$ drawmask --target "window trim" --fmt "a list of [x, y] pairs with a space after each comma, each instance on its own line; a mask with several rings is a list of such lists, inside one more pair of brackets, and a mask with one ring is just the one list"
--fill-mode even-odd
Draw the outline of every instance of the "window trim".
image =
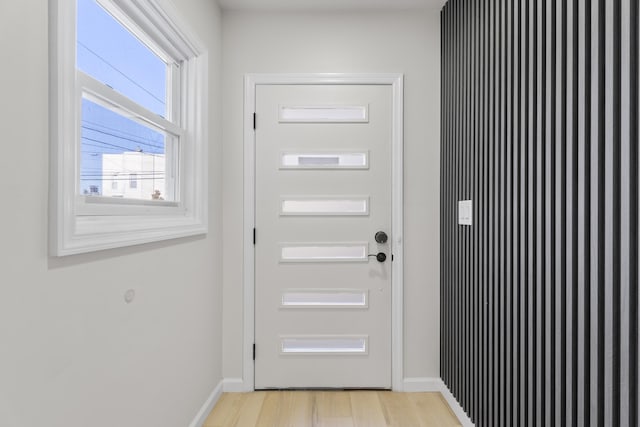
[[[177, 84], [167, 92], [167, 96], [179, 96], [179, 103], [174, 110], [180, 119], [180, 127], [168, 120], [153, 118], [154, 126], [162, 121], [168, 133], [181, 135], [177, 167], [180, 174], [179, 187], [175, 190], [179, 197], [179, 203], [165, 201], [134, 203], [97, 200], [96, 196], [83, 196], [78, 193], [80, 126], [81, 97], [83, 91], [99, 97], [107, 87], [93, 85], [92, 78], [76, 69], [76, 0], [50, 0], [50, 129], [49, 248], [51, 256], [63, 256], [201, 234], [206, 234], [208, 226], [207, 150], [208, 140], [208, 97], [201, 95], [208, 93], [208, 54], [201, 43], [181, 20], [175, 6], [167, 0], [97, 0], [122, 22], [144, 41], [150, 41], [172, 58], [180, 62], [180, 73], [174, 80]], [[109, 92], [109, 97], [118, 96], [118, 108], [135, 109], [127, 97]], [[169, 65], [169, 72], [176, 73], [176, 67]]]

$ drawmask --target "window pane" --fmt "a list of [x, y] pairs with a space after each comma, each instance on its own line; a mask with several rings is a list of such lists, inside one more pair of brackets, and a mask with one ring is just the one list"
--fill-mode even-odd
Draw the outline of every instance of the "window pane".
[[281, 153], [281, 169], [360, 169], [364, 169], [368, 167], [368, 157], [367, 153]]
[[166, 113], [167, 64], [93, 0], [78, 0], [77, 31], [77, 68], [86, 73], [155, 113], [165, 117]]
[[280, 106], [280, 122], [302, 122], [306, 123], [325, 122], [329, 123], [340, 122], [368, 122], [368, 114], [366, 106]]
[[323, 215], [330, 216], [353, 215], [368, 215], [368, 198], [358, 199], [347, 199], [317, 198], [313, 199], [309, 198], [302, 198], [300, 199], [284, 199], [281, 203], [281, 215]]
[[367, 354], [367, 337], [355, 337], [333, 336], [331, 337], [286, 337], [281, 338], [281, 352], [284, 354], [316, 354], [320, 353], [339, 354]]
[[303, 245], [289, 246], [285, 245], [281, 247], [281, 262], [339, 262], [362, 261], [367, 261], [367, 245], [352, 244], [340, 244], [332, 245], [329, 244], [325, 245], [317, 245], [301, 246]]
[[160, 200], [172, 200], [167, 193], [165, 178], [165, 134], [134, 121], [83, 97], [82, 104], [82, 127], [80, 193], [86, 195], [95, 195], [135, 199]]
[[367, 306], [367, 292], [359, 290], [290, 290], [283, 292], [281, 306], [288, 308], [311, 308], [315, 307], [322, 308], [326, 307], [361, 308]]

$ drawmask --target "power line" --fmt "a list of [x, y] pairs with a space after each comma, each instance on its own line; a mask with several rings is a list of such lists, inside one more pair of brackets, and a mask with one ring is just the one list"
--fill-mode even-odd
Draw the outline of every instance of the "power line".
[[164, 149], [164, 147], [151, 144], [152, 143], [145, 142], [122, 136], [112, 133], [108, 132], [98, 129], [83, 125], [82, 124], [82, 128], [87, 130], [96, 132], [118, 138], [123, 140], [127, 140], [139, 144], [148, 146], [154, 148], [160, 149]]
[[[126, 154], [121, 152], [113, 153], [109, 153], [97, 151], [83, 151], [82, 154], [97, 155], [119, 155]], [[148, 156], [152, 156], [158, 158], [164, 158], [164, 154], [143, 153], [141, 153]], [[92, 168], [85, 167], [83, 169], [90, 169]], [[100, 168], [95, 168], [93, 169], [98, 169], [103, 170]], [[90, 144], [82, 144], [84, 145], [88, 145]]]
[[[83, 136], [82, 139], [106, 145], [106, 146], [113, 147], [119, 149], [125, 150], [128, 152], [138, 152], [130, 147], [120, 146], [116, 144], [113, 144]], [[140, 151], [140, 153], [151, 156], [164, 156], [164, 154], [145, 152]], [[93, 144], [89, 144], [82, 141], [82, 145], [92, 146], [99, 148], [104, 148]], [[117, 152], [112, 154], [118, 154]], [[111, 154], [113, 153], [108, 153]]]
[[[96, 176], [94, 177], [111, 176], [114, 178], [120, 176], [116, 179], [126, 179], [132, 176], [149, 176], [147, 175], [156, 176], [164, 176], [165, 171], [137, 171], [129, 173], [125, 173], [121, 171], [106, 171], [103, 173], [82, 173], [81, 176], [85, 177]], [[118, 175], [123, 174], [125, 175]]]
[[115, 170], [101, 172], [99, 171], [92, 171], [83, 173], [79, 176], [88, 177], [92, 176], [97, 177], [106, 176], [113, 177], [119, 179], [126, 179], [131, 178], [137, 176], [165, 176], [166, 171], [162, 170], [149, 170], [139, 171], [135, 170], [131, 171]]
[[120, 74], [136, 86], [138, 87], [155, 99], [159, 102], [165, 107], [165, 102], [150, 91], [138, 83], [123, 72], [113, 65], [108, 61], [97, 53], [91, 49], [79, 40], [78, 39], [77, 43], [106, 64], [114, 70]]
[[[119, 128], [108, 126], [102, 123], [89, 120], [83, 118], [81, 122], [100, 127], [101, 128], [117, 132], [120, 134], [127, 135], [133, 137], [139, 137], [139, 135], [134, 133], [125, 131]], [[161, 135], [163, 134], [159, 131], [156, 131], [147, 127], [144, 128], [147, 129], [153, 132], [156, 132]], [[139, 125], [142, 126], [144, 125]]]
[[86, 137], [87, 136], [82, 136], [82, 139], [98, 143], [108, 146], [125, 150], [130, 151], [132, 150], [131, 147], [126, 147], [117, 145], [94, 139]]
[[[94, 182], [97, 181], [117, 181], [115, 180], [124, 181], [128, 181], [128, 179], [104, 178], [106, 179], [86, 178], [80, 178], [80, 181]], [[136, 181], [152, 181], [150, 180], [159, 181], [165, 178], [144, 177], [140, 177], [142, 178], [137, 178]]]
[[[119, 147], [113, 148], [105, 147], [101, 145], [91, 144], [82, 141], [82, 145], [85, 146], [94, 147], [106, 150], [112, 150], [116, 152], [112, 153], [96, 152], [91, 152], [83, 151], [83, 154], [123, 154], [121, 150], [126, 150], [126, 152], [138, 152], [134, 149], [130, 147]], [[166, 155], [163, 153], [139, 152], [145, 155], [156, 157], [163, 157]], [[105, 142], [83, 137], [85, 139], [100, 143], [101, 144], [109, 145], [113, 146], [115, 144], [110, 144]]]

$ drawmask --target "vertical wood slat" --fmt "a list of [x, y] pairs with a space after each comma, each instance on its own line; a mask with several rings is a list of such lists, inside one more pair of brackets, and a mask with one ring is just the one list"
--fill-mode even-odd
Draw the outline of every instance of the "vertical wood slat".
[[558, 50], [560, 67], [559, 69], [560, 83], [558, 87], [559, 105], [559, 135], [557, 142], [560, 153], [559, 158], [558, 178], [559, 216], [557, 227], [559, 238], [558, 266], [560, 298], [557, 302], [557, 311], [559, 318], [559, 348], [558, 359], [559, 371], [558, 380], [560, 392], [557, 401], [557, 419], [559, 423], [567, 419], [567, 364], [566, 360], [567, 352], [567, 315], [568, 283], [567, 276], [569, 270], [567, 248], [567, 204], [567, 188], [568, 184], [567, 173], [567, 161], [570, 142], [570, 128], [567, 124], [569, 89], [568, 78], [569, 66], [568, 44], [569, 40], [568, 27], [568, 6], [569, 0], [561, 0], [559, 3], [558, 26], [560, 30], [558, 42], [560, 46]]
[[605, 95], [606, 91], [606, 68], [607, 60], [605, 56], [606, 46], [606, 23], [605, 19], [606, 7], [606, 0], [598, 0], [597, 10], [595, 18], [597, 25], [598, 52], [596, 61], [598, 82], [597, 97], [597, 141], [598, 146], [595, 158], [597, 162], [597, 172], [596, 176], [597, 182], [597, 231], [598, 235], [596, 239], [597, 249], [597, 273], [598, 291], [596, 299], [598, 316], [597, 331], [597, 347], [598, 351], [597, 360], [597, 397], [596, 401], [597, 409], [597, 425], [605, 425], [605, 344], [604, 340], [605, 334], [605, 246], [605, 171], [606, 107]]
[[[618, 7], [618, 16], [620, 29], [619, 36], [619, 98], [620, 147], [619, 204], [620, 214], [619, 229], [632, 231], [631, 222], [631, 212], [630, 207], [634, 200], [630, 197], [631, 191], [631, 164], [625, 160], [631, 158], [630, 122], [631, 116], [621, 111], [631, 111], [630, 80], [631, 65], [630, 50], [630, 17], [631, 13], [629, 1], [621, 1]], [[619, 402], [630, 402], [630, 340], [630, 319], [631, 313], [630, 294], [631, 277], [630, 273], [631, 237], [632, 232], [620, 233], [619, 290], [619, 373]], [[630, 412], [620, 411], [618, 404], [618, 422], [621, 427], [630, 427]]]
[[523, 343], [521, 350], [523, 357], [523, 394], [521, 400], [522, 412], [519, 425], [532, 425], [535, 397], [535, 355], [536, 351], [535, 342], [536, 337], [535, 320], [535, 290], [533, 277], [535, 273], [534, 234], [535, 195], [533, 179], [535, 144], [535, 76], [535, 64], [534, 60], [535, 50], [535, 22], [533, 18], [535, 11], [535, 2], [531, 0], [526, 0], [524, 4], [524, 11], [523, 16], [525, 28], [524, 50], [525, 90], [523, 97], [524, 108], [523, 131], [525, 136], [524, 163], [523, 208], [524, 212], [523, 225], [523, 244], [522, 261], [524, 268], [522, 290], [524, 311], [521, 330]]
[[528, 83], [525, 99], [527, 107], [527, 117], [525, 125], [527, 151], [525, 196], [527, 202], [525, 243], [526, 243], [525, 259], [527, 272], [525, 286], [528, 303], [528, 316], [525, 321], [528, 329], [527, 338], [528, 346], [525, 350], [528, 361], [528, 386], [527, 390], [528, 398], [525, 404], [525, 412], [526, 416], [523, 425], [535, 425], [539, 417], [540, 404], [539, 393], [541, 381], [539, 377], [541, 356], [539, 303], [540, 297], [539, 260], [540, 255], [538, 240], [540, 199], [538, 189], [540, 185], [539, 179], [540, 135], [541, 122], [539, 118], [541, 114], [540, 55], [541, 43], [540, 38], [540, 16], [541, 5], [539, 0], [531, 0], [527, 13], [527, 57]]
[[[470, 171], [470, 151], [472, 145], [470, 141], [471, 127], [470, 109], [472, 100], [470, 94], [470, 82], [473, 50], [471, 44], [471, 31], [470, 22], [471, 10], [470, 5], [466, 5], [463, 12], [464, 18], [464, 52], [463, 98], [465, 102], [463, 115], [464, 119], [463, 148], [463, 169], [457, 172], [462, 175], [462, 186], [461, 199], [470, 199], [469, 193]], [[462, 236], [462, 250], [463, 274], [461, 282], [462, 294], [462, 300], [464, 304], [463, 325], [463, 334], [465, 338], [462, 343], [463, 349], [462, 354], [463, 370], [464, 374], [461, 382], [462, 392], [470, 408], [473, 408], [470, 396], [471, 392], [470, 385], [471, 378], [469, 374], [470, 355], [469, 353], [473, 338], [470, 332], [470, 287], [469, 278], [471, 271], [469, 252], [470, 248], [469, 241], [470, 228], [466, 227], [461, 228]]]
[[585, 277], [589, 277], [589, 283], [584, 283], [589, 294], [588, 307], [584, 310], [588, 315], [589, 323], [585, 326], [589, 329], [588, 336], [589, 345], [588, 350], [589, 358], [588, 363], [589, 379], [585, 392], [589, 391], [589, 396], [585, 396], [585, 404], [589, 408], [585, 413], [585, 426], [598, 421], [598, 390], [599, 382], [598, 369], [599, 365], [598, 356], [598, 326], [599, 322], [598, 303], [598, 291], [599, 287], [598, 272], [598, 165], [598, 89], [599, 85], [598, 62], [599, 57], [598, 30], [598, 0], [587, 0], [585, 15], [585, 27], [591, 36], [586, 38], [585, 55], [586, 59], [585, 70], [591, 81], [586, 83], [585, 90], [588, 95], [586, 101], [588, 123], [585, 130], [587, 159], [585, 161], [589, 170], [584, 179], [590, 189], [586, 193], [585, 209], [589, 212], [585, 232], [585, 239], [589, 239], [585, 244], [589, 252], [586, 261]]
[[[442, 146], [441, 239], [442, 377], [478, 426], [537, 425], [607, 425], [638, 426], [638, 239], [638, 0], [499, 0], [495, 2], [450, 0], [442, 11]], [[457, 200], [474, 199], [473, 227], [457, 225]]]
[[[473, 414], [478, 414], [478, 376], [470, 374], [478, 371], [478, 330], [479, 316], [477, 304], [478, 274], [477, 257], [477, 238], [478, 226], [468, 229], [468, 258], [469, 268], [467, 277], [469, 306], [468, 326], [469, 324], [468, 369], [469, 380], [468, 389], [468, 398], [470, 410]], [[469, 200], [479, 200], [476, 194], [478, 169], [477, 164], [478, 137], [477, 100], [477, 94], [479, 87], [479, 73], [477, 67], [479, 45], [476, 31], [477, 25], [477, 0], [470, 0], [468, 5], [469, 11], [469, 42], [471, 51], [469, 57], [469, 96], [470, 100], [469, 111], [469, 167], [467, 196]], [[472, 206], [472, 217], [477, 218], [477, 206]], [[474, 420], [478, 416], [474, 415]]]
[[621, 398], [621, 386], [623, 382], [621, 375], [621, 328], [622, 324], [621, 289], [621, 223], [622, 219], [621, 204], [621, 148], [622, 138], [621, 101], [622, 97], [621, 86], [621, 6], [622, 0], [613, 0], [612, 28], [617, 29], [613, 33], [613, 45], [612, 98], [612, 111], [613, 135], [611, 159], [613, 168], [611, 185], [612, 213], [612, 258], [611, 273], [613, 290], [612, 295], [612, 376], [611, 380], [612, 386], [612, 425], [621, 426], [620, 404]]
[[[563, 349], [562, 370], [565, 381], [563, 385], [563, 395], [561, 401], [564, 405], [561, 419], [566, 419], [569, 425], [574, 425], [575, 398], [577, 393], [573, 393], [573, 384], [574, 372], [578, 367], [570, 364], [571, 357], [578, 335], [571, 333], [576, 312], [577, 289], [574, 293], [574, 286], [577, 258], [574, 254], [576, 246], [573, 241], [578, 238], [578, 219], [572, 220], [577, 204], [577, 191], [573, 190], [573, 186], [576, 181], [574, 178], [577, 172], [577, 131], [578, 121], [575, 110], [574, 79], [572, 74], [577, 50], [574, 46], [574, 22], [573, 13], [574, 2], [571, 0], [563, 3], [563, 84], [565, 88], [563, 92], [563, 128], [564, 142], [562, 163], [565, 169], [562, 175], [563, 183], [561, 183], [563, 204], [562, 225], [564, 243], [562, 251], [563, 259], [563, 271], [562, 276], [565, 281], [561, 305], [564, 309], [563, 317], [562, 342]], [[567, 393], [568, 389], [572, 389], [572, 393]]]
[[492, 20], [493, 24], [492, 33], [492, 68], [491, 81], [492, 87], [491, 134], [488, 142], [491, 157], [490, 206], [490, 239], [489, 244], [491, 271], [490, 283], [491, 295], [490, 299], [492, 322], [492, 357], [490, 361], [490, 369], [492, 381], [492, 398], [491, 419], [497, 423], [500, 415], [500, 357], [499, 338], [501, 333], [499, 320], [500, 314], [499, 295], [498, 291], [500, 279], [499, 260], [499, 227], [500, 213], [499, 208], [500, 164], [499, 160], [500, 138], [500, 77], [501, 73], [500, 62], [501, 57], [500, 34], [501, 29], [500, 12], [500, 3], [496, 0], [493, 7]]
[[488, 119], [489, 127], [487, 146], [487, 151], [489, 168], [487, 202], [487, 213], [488, 233], [486, 250], [488, 254], [487, 259], [489, 270], [487, 286], [488, 290], [489, 348], [488, 372], [489, 390], [489, 401], [488, 416], [490, 420], [496, 420], [498, 416], [497, 410], [499, 402], [498, 389], [498, 364], [499, 360], [498, 347], [498, 340], [499, 327], [498, 323], [497, 290], [498, 275], [497, 264], [497, 250], [498, 246], [497, 235], [497, 227], [498, 221], [497, 202], [498, 174], [497, 170], [498, 126], [498, 88], [497, 84], [498, 68], [498, 1], [490, 2], [489, 9], [489, 47], [490, 51], [489, 62], [489, 115]]
[[491, 402], [489, 398], [490, 394], [490, 375], [489, 371], [490, 351], [490, 328], [489, 283], [490, 266], [489, 259], [489, 205], [488, 201], [489, 191], [490, 160], [488, 146], [489, 146], [490, 118], [491, 107], [490, 100], [490, 62], [491, 57], [490, 44], [490, 14], [489, 7], [482, 7], [483, 45], [481, 58], [483, 58], [483, 86], [482, 96], [484, 101], [481, 109], [482, 113], [483, 136], [482, 145], [482, 193], [479, 201], [482, 209], [479, 219], [482, 226], [482, 235], [481, 246], [483, 275], [481, 281], [483, 298], [481, 302], [483, 309], [483, 326], [482, 347], [483, 361], [481, 373], [481, 377], [483, 388], [481, 392], [481, 411], [478, 424], [487, 424], [490, 418]]
[[577, 12], [575, 21], [574, 60], [577, 60], [578, 78], [574, 83], [575, 105], [577, 116], [575, 120], [578, 164], [574, 179], [578, 186], [575, 195], [578, 220], [574, 223], [577, 228], [574, 243], [576, 262], [573, 268], [577, 269], [573, 291], [578, 293], [574, 305], [577, 312], [574, 318], [578, 328], [573, 350], [576, 355], [583, 354], [585, 357], [576, 357], [577, 362], [574, 366], [573, 376], [574, 420], [574, 425], [589, 425], [589, 420], [589, 373], [590, 354], [589, 329], [590, 324], [589, 309], [590, 299], [589, 252], [589, 202], [590, 181], [589, 170], [589, 143], [590, 85], [590, 43], [589, 38], [590, 22], [587, 18], [590, 13], [590, 1], [588, 0], [582, 4], [574, 0], [574, 8]]
[[[456, 68], [456, 77], [457, 83], [455, 88], [456, 98], [457, 102], [461, 102], [461, 73], [463, 57], [462, 43], [462, 34], [457, 34], [456, 39], [457, 55], [455, 64]], [[456, 362], [455, 386], [458, 391], [460, 390], [459, 377], [461, 372], [461, 368], [460, 364], [462, 351], [461, 346], [462, 331], [460, 329], [461, 316], [457, 316], [454, 320], [456, 333]], [[457, 138], [454, 142], [454, 155], [457, 166], [456, 171], [462, 170], [460, 159], [462, 158], [462, 145], [458, 143], [462, 138], [462, 116], [457, 104], [456, 109], [457, 120], [459, 124], [458, 129], [456, 129]], [[460, 270], [461, 262], [461, 244], [455, 244], [457, 256], [454, 264], [455, 268], [453, 273], [455, 278], [454, 288], [456, 300], [458, 304], [462, 301], [459, 295], [460, 284], [462, 273]], [[456, 194], [461, 194], [460, 184], [461, 180], [459, 172], [453, 176], [457, 191]], [[456, 242], [460, 242], [460, 238], [461, 234], [459, 228], [454, 224], [453, 228], [456, 238]], [[456, 13], [458, 17], [458, 22], [460, 22], [460, 8], [457, 8]]]
[[506, 7], [509, 0], [502, 0], [499, 4], [499, 24], [498, 43], [499, 53], [497, 87], [498, 85], [498, 144], [497, 153], [498, 187], [497, 208], [498, 212], [497, 263], [498, 276], [497, 287], [498, 298], [497, 302], [498, 310], [498, 385], [498, 426], [505, 427], [506, 374], [505, 363], [506, 356], [505, 343], [506, 339], [505, 322], [507, 306], [505, 299], [506, 289], [505, 271], [506, 267], [505, 258], [505, 238], [506, 220], [505, 203], [506, 191], [505, 187], [506, 151], [506, 118], [507, 108], [506, 103], [507, 99], [506, 92], [508, 82], [507, 77], [507, 48]]
[[501, 177], [502, 193], [501, 205], [502, 217], [502, 288], [503, 316], [502, 320], [503, 330], [502, 374], [503, 388], [503, 400], [501, 425], [506, 426], [510, 425], [510, 401], [512, 397], [511, 388], [511, 357], [510, 353], [511, 341], [511, 316], [512, 306], [511, 295], [512, 291], [511, 270], [512, 264], [510, 260], [512, 253], [511, 248], [512, 244], [511, 233], [511, 188], [512, 184], [511, 173], [511, 147], [509, 143], [511, 139], [512, 111], [512, 52], [511, 48], [512, 44], [513, 22], [511, 18], [511, 11], [513, 7], [513, 1], [507, 0], [504, 6], [504, 36], [503, 40], [505, 52], [504, 59], [504, 68], [502, 144], [502, 154], [503, 164]]
[[583, 400], [580, 395], [581, 388], [579, 386], [584, 359], [580, 354], [584, 354], [584, 348], [580, 346], [584, 337], [584, 317], [581, 309], [584, 305], [584, 291], [580, 284], [580, 272], [584, 270], [584, 266], [580, 267], [583, 257], [580, 245], [580, 235], [583, 229], [582, 219], [585, 215], [580, 215], [580, 192], [581, 184], [579, 176], [580, 172], [580, 141], [584, 141], [584, 136], [580, 134], [584, 127], [582, 120], [584, 115], [579, 103], [581, 96], [580, 88], [584, 86], [584, 81], [580, 80], [585, 66], [580, 63], [581, 53], [580, 27], [579, 21], [583, 10], [582, 3], [578, 0], [572, 0], [570, 4], [571, 18], [571, 44], [568, 49], [571, 54], [571, 115], [568, 120], [572, 130], [571, 173], [571, 188], [569, 194], [571, 205], [571, 215], [570, 226], [572, 230], [568, 237], [571, 247], [571, 276], [570, 280], [571, 298], [571, 322], [567, 329], [571, 351], [567, 356], [567, 361], [570, 371], [570, 381], [567, 386], [571, 390], [568, 394], [571, 404], [570, 425], [579, 426], [581, 404]]
[[[448, 379], [446, 366], [447, 352], [448, 346], [447, 321], [444, 308], [448, 306], [448, 301], [443, 284], [448, 282], [448, 273], [447, 264], [448, 256], [444, 255], [440, 257], [440, 273], [441, 277], [440, 296], [440, 311], [442, 314], [440, 323], [441, 327], [441, 332], [439, 353], [441, 362], [440, 375], [445, 382]], [[441, 99], [441, 132], [442, 138], [441, 149], [440, 170], [442, 171], [441, 184], [443, 188], [448, 188], [448, 173], [445, 166], [449, 161], [447, 152], [449, 144], [448, 137], [449, 126], [447, 121], [450, 116], [448, 109], [448, 86], [443, 85]], [[446, 44], [449, 39], [448, 28], [450, 28], [446, 21], [448, 14], [446, 13], [447, 7], [445, 5], [440, 18], [440, 22], [443, 33], [440, 41], [441, 45], [442, 58], [441, 65], [441, 76], [445, 76], [448, 71], [447, 63], [448, 59], [448, 48]], [[447, 208], [448, 204], [443, 195], [443, 199], [440, 204], [441, 226], [440, 233], [441, 249], [443, 254], [447, 253], [448, 247], [447, 243], [448, 241], [446, 231], [448, 227], [446, 223], [448, 216]]]
[[555, 71], [552, 67], [552, 39], [551, 35], [553, 25], [552, 18], [553, 1], [543, 0], [542, 26], [543, 36], [542, 58], [543, 64], [542, 73], [543, 96], [542, 105], [542, 125], [541, 188], [540, 188], [542, 203], [541, 217], [542, 223], [541, 247], [542, 253], [541, 261], [542, 289], [541, 311], [543, 340], [543, 358], [542, 364], [543, 374], [543, 385], [542, 416], [541, 421], [542, 425], [549, 425], [552, 412], [552, 396], [551, 392], [553, 388], [552, 379], [552, 346], [553, 332], [551, 325], [553, 311], [552, 296], [553, 286], [551, 265], [552, 257], [552, 243], [551, 234], [553, 230], [552, 213], [552, 183], [551, 179], [552, 161], [552, 138], [553, 130], [551, 126], [552, 122], [554, 99], [552, 95], [552, 79], [555, 75]]
[[[448, 381], [447, 359], [448, 359], [448, 339], [450, 334], [448, 332], [448, 316], [446, 308], [449, 304], [446, 287], [443, 285], [449, 282], [448, 269], [448, 262], [451, 256], [448, 256], [449, 242], [447, 231], [449, 227], [447, 223], [449, 218], [448, 207], [448, 199], [443, 193], [440, 205], [441, 219], [441, 224], [440, 234], [442, 254], [440, 258], [441, 268], [440, 304], [441, 310], [441, 319], [440, 356], [441, 360], [440, 371], [441, 378], [445, 381]], [[449, 111], [449, 85], [446, 85], [444, 77], [448, 72], [448, 60], [449, 54], [448, 41], [450, 40], [449, 31], [450, 26], [447, 21], [449, 15], [447, 12], [449, 6], [447, 4], [443, 9], [441, 16], [441, 26], [443, 33], [441, 40], [442, 57], [441, 70], [441, 75], [443, 79], [442, 98], [442, 113], [441, 117], [442, 123], [441, 133], [442, 137], [441, 150], [441, 169], [442, 173], [441, 182], [442, 187], [448, 190], [448, 172], [446, 166], [449, 162], [448, 152], [449, 146], [449, 135], [450, 127], [448, 121], [451, 115]]]
[[[453, 185], [453, 179], [454, 173], [453, 168], [447, 168], [448, 174], [449, 202], [447, 207], [449, 216], [447, 218], [449, 246], [447, 251], [448, 257], [448, 273], [449, 283], [453, 282], [453, 272], [455, 268], [454, 262], [456, 258], [453, 252], [455, 246], [453, 243], [455, 240], [453, 233], [455, 229], [453, 223], [455, 214], [453, 200], [455, 193]], [[454, 97], [454, 81], [451, 81], [449, 88], [449, 106], [448, 110], [450, 114], [448, 121], [449, 125], [449, 137], [448, 146], [449, 165], [453, 164], [454, 157], [455, 125], [455, 107], [456, 103]], [[452, 380], [454, 342], [455, 332], [453, 328], [453, 316], [456, 314], [452, 312], [448, 316], [448, 337], [449, 349], [446, 362], [448, 366], [448, 376], [450, 383]], [[449, 64], [448, 75], [453, 76], [455, 72], [454, 52], [456, 52], [454, 44], [455, 43], [454, 30], [452, 23], [454, 19], [453, 6], [450, 6], [448, 22], [451, 26], [450, 34], [451, 36], [448, 42], [449, 53], [448, 64]], [[453, 304], [452, 289], [450, 285], [446, 290], [448, 297], [449, 304]]]
[[514, 159], [516, 170], [515, 174], [516, 178], [514, 202], [514, 228], [516, 236], [515, 243], [516, 252], [515, 257], [514, 288], [516, 294], [514, 300], [516, 312], [514, 316], [514, 344], [513, 348], [514, 366], [513, 376], [514, 380], [513, 425], [522, 425], [523, 408], [522, 401], [524, 397], [524, 385], [526, 378], [526, 374], [524, 370], [524, 336], [523, 329], [525, 325], [523, 318], [525, 314], [525, 286], [523, 254], [524, 250], [523, 245], [524, 223], [526, 219], [524, 212], [523, 187], [525, 183], [524, 174], [524, 153], [528, 147], [524, 133], [525, 107], [523, 103], [526, 72], [524, 63], [525, 51], [523, 44], [525, 37], [524, 32], [526, 28], [524, 21], [525, 16], [524, 9], [527, 5], [521, 0], [517, 0], [516, 5], [515, 18], [517, 26], [516, 51], [515, 59], [517, 68], [516, 77], [516, 102], [517, 108], [515, 136], [519, 141], [515, 146], [515, 154]]
[[[605, 425], [614, 425], [614, 406], [613, 401], [615, 397], [614, 384], [614, 313], [614, 264], [614, 224], [613, 217], [614, 213], [613, 192], [614, 176], [615, 176], [613, 156], [615, 152], [614, 147], [614, 101], [613, 97], [614, 83], [613, 79], [614, 69], [614, 32], [605, 30], [605, 87], [604, 104], [606, 125], [605, 129], [605, 144], [604, 163], [605, 167], [604, 182], [604, 228], [605, 232], [604, 247], [605, 280], [604, 317], [604, 419]], [[606, 1], [603, 19], [606, 29], [612, 28], [614, 24], [614, 8], [613, 1]]]
[[530, 14], [532, 27], [531, 44], [532, 66], [531, 115], [530, 125], [532, 133], [530, 158], [531, 162], [530, 176], [531, 218], [530, 252], [531, 264], [531, 274], [529, 284], [531, 290], [531, 336], [533, 348], [530, 353], [531, 367], [531, 395], [529, 400], [526, 404], [530, 416], [525, 420], [525, 425], [537, 426], [541, 416], [542, 405], [541, 398], [541, 363], [542, 359], [540, 311], [541, 301], [541, 283], [539, 271], [540, 249], [540, 237], [538, 232], [540, 224], [540, 179], [539, 166], [540, 162], [541, 120], [542, 102], [540, 81], [541, 77], [541, 63], [540, 59], [541, 45], [540, 35], [541, 24], [540, 13], [542, 9], [540, 0], [532, 0], [532, 6]]
[[551, 31], [550, 46], [550, 75], [551, 81], [550, 100], [551, 106], [549, 127], [550, 135], [550, 161], [549, 165], [550, 179], [550, 189], [549, 193], [550, 201], [549, 209], [550, 249], [549, 277], [550, 295], [550, 327], [549, 331], [550, 339], [550, 393], [549, 422], [555, 425], [559, 422], [558, 409], [559, 396], [561, 392], [561, 376], [558, 374], [561, 356], [560, 350], [561, 330], [558, 326], [558, 322], [561, 315], [559, 305], [560, 295], [562, 288], [561, 279], [558, 274], [559, 248], [562, 243], [559, 237], [560, 215], [560, 204], [558, 186], [558, 176], [560, 172], [560, 166], [558, 162], [560, 147], [558, 140], [562, 138], [560, 122], [561, 118], [561, 96], [557, 96], [561, 84], [561, 67], [557, 64], [562, 62], [562, 53], [558, 46], [561, 41], [558, 36], [559, 30], [558, 10], [562, 7], [562, 1], [552, 1], [549, 6], [551, 10], [551, 18], [549, 25]]
[[640, 69], [639, 64], [640, 50], [639, 29], [640, 25], [639, 2], [630, 0], [629, 26], [630, 30], [629, 57], [630, 55], [629, 89], [631, 98], [630, 103], [630, 127], [629, 131], [630, 147], [629, 163], [630, 167], [630, 232], [631, 240], [629, 252], [629, 294], [630, 306], [629, 315], [630, 319], [629, 332], [629, 364], [630, 368], [629, 377], [629, 425], [640, 425], [639, 409], [640, 405], [640, 377], [639, 373], [640, 359], [639, 338], [638, 333], [640, 325], [640, 292], [638, 292], [638, 280], [640, 264], [639, 241], [639, 223], [640, 181], [639, 166], [640, 162], [639, 151], [640, 138], [639, 131], [640, 112], [639, 105], [639, 91]]

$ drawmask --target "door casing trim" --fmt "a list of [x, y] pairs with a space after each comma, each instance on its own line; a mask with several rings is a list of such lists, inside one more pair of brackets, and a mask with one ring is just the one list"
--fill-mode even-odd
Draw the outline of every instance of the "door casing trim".
[[404, 333], [403, 320], [404, 316], [403, 277], [403, 112], [403, 94], [404, 76], [400, 73], [371, 73], [359, 74], [339, 73], [305, 74], [253, 74], [245, 74], [244, 83], [244, 155], [243, 242], [243, 379], [244, 391], [254, 391], [254, 371], [253, 348], [255, 337], [255, 249], [253, 244], [255, 221], [255, 147], [254, 116], [256, 105], [256, 86], [261, 85], [389, 85], [392, 89], [392, 230], [391, 251], [393, 255], [392, 281], [392, 365], [391, 370], [393, 391], [403, 391], [404, 386], [403, 357]]

